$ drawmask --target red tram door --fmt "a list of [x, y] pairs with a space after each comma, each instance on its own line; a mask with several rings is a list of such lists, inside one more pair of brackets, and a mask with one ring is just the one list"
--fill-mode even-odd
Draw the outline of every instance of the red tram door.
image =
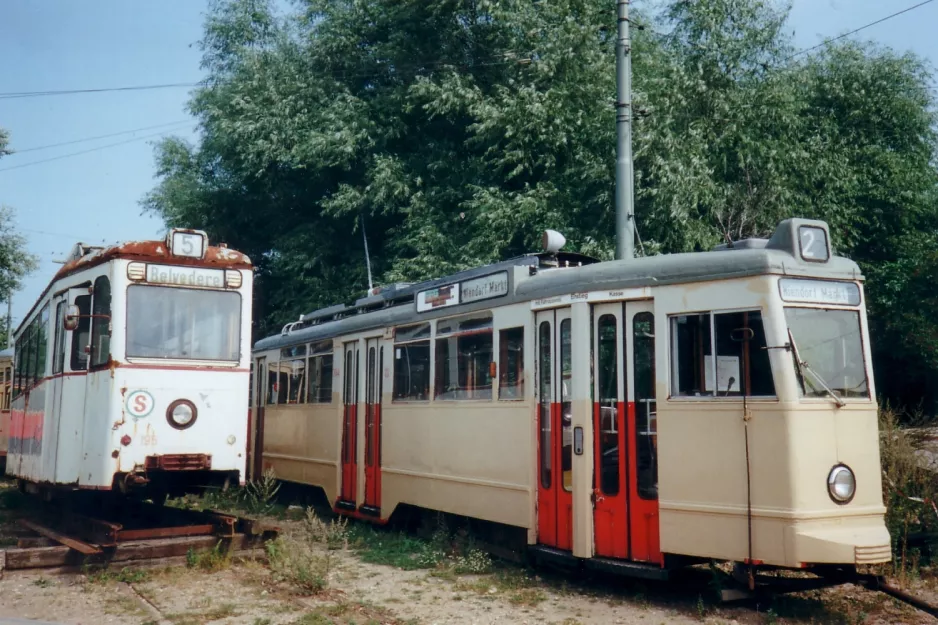
[[367, 357], [366, 366], [365, 413], [365, 497], [362, 512], [376, 515], [380, 514], [381, 470], [381, 419], [382, 377], [384, 358], [384, 347], [379, 345], [379, 339], [368, 339], [366, 346]]
[[622, 325], [623, 307], [621, 303], [593, 306], [592, 327], [593, 385], [594, 478], [593, 485], [595, 555], [602, 557], [625, 559], [630, 557], [629, 532], [629, 500], [626, 429], [625, 374], [625, 344]]
[[541, 312], [537, 313], [536, 358], [537, 365], [538, 483], [537, 515], [538, 521], [538, 543], [564, 550], [572, 550], [572, 409], [571, 396], [572, 369], [570, 308]]
[[630, 547], [632, 560], [663, 565], [663, 555], [660, 550], [660, 530], [658, 498], [657, 432], [655, 381], [655, 324], [652, 301], [626, 302], [623, 330], [625, 336], [627, 411], [626, 435], [628, 443], [628, 472]]
[[593, 307], [593, 344], [594, 494], [594, 526], [596, 556], [664, 564], [660, 548], [657, 485], [657, 436], [655, 390], [655, 331], [652, 301], [601, 304]]
[[357, 342], [349, 342], [344, 345], [343, 396], [342, 457], [340, 504], [354, 509], [357, 496], [357, 419], [359, 356], [360, 349]]

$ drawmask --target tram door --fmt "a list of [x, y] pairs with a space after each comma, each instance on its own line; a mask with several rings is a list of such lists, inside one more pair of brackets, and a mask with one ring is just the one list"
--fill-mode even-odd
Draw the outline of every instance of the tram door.
[[624, 559], [629, 557], [629, 532], [628, 505], [625, 372], [625, 344], [623, 332], [623, 304], [594, 305], [592, 318], [593, 389], [594, 474], [593, 487], [595, 552], [597, 556]]
[[255, 361], [254, 378], [253, 406], [251, 408], [250, 440], [251, 438], [249, 461], [247, 465], [247, 470], [250, 474], [251, 479], [258, 480], [263, 472], [263, 447], [264, 417], [266, 398], [266, 388], [267, 378], [266, 357], [260, 357]]
[[367, 339], [366, 348], [367, 357], [366, 364], [365, 415], [365, 496], [363, 512], [377, 514], [380, 510], [381, 460], [381, 413], [382, 379], [384, 348], [379, 345], [379, 339]]
[[360, 349], [357, 341], [345, 343], [343, 353], [343, 405], [342, 452], [342, 467], [340, 501], [353, 506], [356, 502], [357, 472], [357, 419], [359, 356]]
[[536, 330], [538, 454], [538, 543], [564, 550], [572, 550], [572, 404], [571, 399], [572, 385], [571, 329], [570, 308], [537, 313]]
[[660, 551], [658, 491], [657, 436], [655, 378], [655, 326], [652, 301], [626, 302], [623, 328], [626, 359], [625, 371], [627, 407], [628, 470], [630, 545], [631, 560], [663, 564], [663, 556]]

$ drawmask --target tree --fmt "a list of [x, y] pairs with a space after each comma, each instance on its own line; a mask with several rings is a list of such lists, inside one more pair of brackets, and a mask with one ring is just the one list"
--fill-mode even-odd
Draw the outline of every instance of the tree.
[[[0, 301], [8, 302], [12, 296], [13, 292], [20, 288], [22, 280], [27, 274], [34, 270], [37, 264], [36, 258], [26, 251], [26, 241], [14, 228], [14, 211], [9, 207], [0, 205]], [[0, 318], [0, 349], [6, 348], [9, 335], [13, 329], [8, 327], [4, 313]], [[13, 153], [8, 148], [9, 137], [6, 131], [0, 127], [0, 158]]]
[[[304, 0], [295, 14], [278, 17], [267, 0], [226, 0], [213, 6], [202, 45], [208, 78], [189, 105], [202, 124], [203, 138], [198, 147], [170, 139], [157, 146], [159, 184], [143, 203], [171, 225], [199, 226], [250, 254], [258, 262], [258, 334], [266, 334], [305, 311], [360, 296], [366, 287], [360, 226], [365, 221], [378, 282], [419, 280], [530, 251], [543, 227], [562, 229], [575, 250], [607, 258], [613, 253], [615, 5], [605, 0], [372, 0]], [[787, 9], [767, 0], [671, 0], [662, 12], [635, 14], [634, 46], [636, 212], [644, 253], [704, 250], [721, 241], [768, 234], [780, 220], [795, 214], [829, 221], [837, 250], [856, 259], [869, 276], [868, 296], [879, 363], [888, 355], [882, 349], [902, 336], [903, 357], [924, 353], [923, 341], [938, 324], [924, 310], [904, 317], [897, 306], [928, 282], [906, 272], [927, 260], [927, 246], [908, 243], [936, 226], [935, 119], [927, 67], [917, 58], [862, 44], [838, 43], [813, 54], [795, 55], [785, 27]], [[938, 366], [918, 360], [926, 378], [936, 380]], [[902, 365], [888, 369], [888, 376], [906, 376]]]

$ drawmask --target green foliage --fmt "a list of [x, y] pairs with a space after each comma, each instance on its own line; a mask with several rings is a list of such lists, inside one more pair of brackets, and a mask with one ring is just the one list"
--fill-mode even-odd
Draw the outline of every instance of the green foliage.
[[[613, 253], [615, 5], [604, 0], [373, 0], [302, 0], [293, 14], [276, 15], [269, 0], [223, 0], [210, 11], [202, 44], [209, 78], [189, 103], [204, 131], [198, 147], [170, 138], [156, 149], [159, 184], [142, 202], [172, 226], [198, 227], [250, 255], [257, 262], [257, 337], [273, 331], [302, 312], [361, 296], [367, 286], [361, 230], [363, 217], [378, 283], [424, 279], [533, 250], [543, 227], [563, 230], [572, 250], [607, 258]], [[869, 277], [868, 296], [881, 389], [907, 402], [914, 397], [938, 403], [938, 319], [934, 314], [935, 232], [938, 227], [935, 114], [928, 67], [918, 58], [859, 43], [839, 42], [811, 54], [794, 57], [785, 7], [768, 0], [670, 0], [658, 14], [637, 11], [633, 33], [634, 132], [637, 221], [645, 253], [703, 250], [723, 240], [767, 235], [781, 219], [797, 215], [828, 220], [838, 252], [856, 259]]]

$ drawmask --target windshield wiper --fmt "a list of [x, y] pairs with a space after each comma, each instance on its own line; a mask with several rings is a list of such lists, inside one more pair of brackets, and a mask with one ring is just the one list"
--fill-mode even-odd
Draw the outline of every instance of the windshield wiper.
[[796, 367], [803, 381], [806, 381], [804, 373], [806, 371], [810, 373], [820, 384], [826, 392], [834, 401], [838, 407], [843, 407], [847, 404], [838, 396], [833, 391], [819, 374], [814, 371], [807, 362], [801, 359], [798, 349], [790, 328], [788, 328], [788, 333], [793, 356]]

